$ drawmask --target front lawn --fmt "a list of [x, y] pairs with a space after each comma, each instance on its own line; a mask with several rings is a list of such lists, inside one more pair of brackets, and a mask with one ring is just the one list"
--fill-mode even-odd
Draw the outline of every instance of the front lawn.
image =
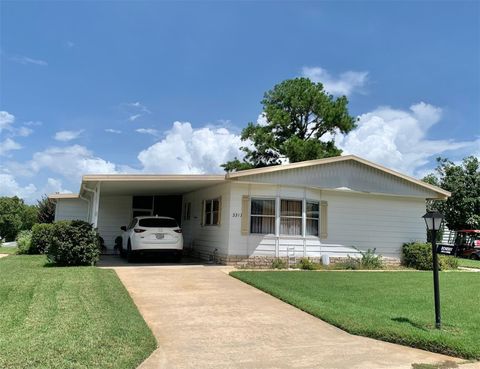
[[4, 247], [0, 246], [0, 254], [16, 254], [18, 250], [18, 247]]
[[457, 258], [459, 266], [464, 267], [476, 268], [480, 269], [480, 260], [474, 260], [461, 258]]
[[13, 255], [0, 259], [0, 368], [5, 369], [40, 368], [44, 369], [111, 368], [119, 368], [132, 369], [139, 365], [156, 347], [155, 339], [123, 286], [114, 272], [93, 267], [69, 267], [61, 268], [45, 266], [46, 260], [45, 256]]
[[434, 329], [433, 281], [431, 272], [347, 272], [265, 271], [235, 271], [231, 275], [303, 310], [351, 333], [470, 359], [480, 359], [480, 273], [462, 272], [441, 272], [440, 277], [443, 330]]

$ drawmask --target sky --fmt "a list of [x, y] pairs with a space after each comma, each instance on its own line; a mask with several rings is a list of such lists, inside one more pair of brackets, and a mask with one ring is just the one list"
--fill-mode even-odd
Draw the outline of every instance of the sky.
[[346, 135], [335, 135], [336, 143], [346, 154], [354, 154], [390, 168], [420, 178], [433, 170], [438, 155], [456, 162], [469, 155], [480, 156], [480, 2], [474, 1], [351, 1], [330, 2], [221, 1], [162, 2], [146, 1], [35, 1], [1, 1], [0, 9], [0, 196], [19, 196], [31, 203], [45, 194], [56, 192], [78, 192], [82, 174], [94, 173], [222, 173], [221, 163], [242, 155], [240, 133], [248, 122], [262, 122], [262, 95], [282, 80], [303, 76], [322, 83], [329, 94], [348, 96], [350, 113], [358, 118], [358, 128]]

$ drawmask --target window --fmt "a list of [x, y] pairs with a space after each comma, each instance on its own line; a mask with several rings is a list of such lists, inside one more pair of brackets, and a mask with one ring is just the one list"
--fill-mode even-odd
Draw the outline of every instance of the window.
[[184, 220], [190, 220], [191, 216], [191, 202], [188, 202], [184, 204], [184, 208], [183, 217]]
[[164, 218], [145, 218], [139, 220], [139, 224], [137, 224], [141, 227], [152, 228], [178, 228], [178, 224], [177, 223], [174, 219]]
[[302, 235], [302, 200], [283, 200], [282, 198], [280, 209], [280, 234], [285, 235]]
[[319, 204], [320, 203], [316, 202], [307, 201], [306, 204], [306, 235], [310, 235], [317, 236], [319, 235]]
[[220, 223], [220, 199], [212, 199], [214, 200], [209, 200], [205, 201], [204, 218], [204, 225], [219, 225]]
[[251, 202], [250, 227], [250, 233], [261, 234], [275, 234], [275, 199], [252, 199]]

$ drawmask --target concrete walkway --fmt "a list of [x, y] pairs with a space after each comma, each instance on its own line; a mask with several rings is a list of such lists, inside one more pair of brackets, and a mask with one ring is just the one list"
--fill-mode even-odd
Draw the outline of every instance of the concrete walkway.
[[212, 266], [161, 266], [157, 267], [119, 267], [115, 269], [157, 339], [159, 347], [138, 369], [203, 368], [256, 368], [305, 368], [352, 369], [401, 368], [410, 369], [412, 363], [431, 363], [456, 360], [445, 356], [362, 337], [351, 335], [227, 275], [224, 267]]

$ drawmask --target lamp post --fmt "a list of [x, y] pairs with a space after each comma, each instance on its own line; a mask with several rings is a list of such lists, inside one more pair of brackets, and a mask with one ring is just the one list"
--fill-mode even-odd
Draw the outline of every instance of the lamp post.
[[438, 264], [437, 247], [436, 242], [437, 232], [440, 228], [441, 224], [443, 220], [443, 216], [441, 213], [434, 211], [428, 211], [423, 217], [426, 224], [427, 230], [431, 232], [432, 244], [433, 270], [434, 290], [435, 312], [435, 325], [437, 329], [441, 329], [440, 295], [439, 287]]

